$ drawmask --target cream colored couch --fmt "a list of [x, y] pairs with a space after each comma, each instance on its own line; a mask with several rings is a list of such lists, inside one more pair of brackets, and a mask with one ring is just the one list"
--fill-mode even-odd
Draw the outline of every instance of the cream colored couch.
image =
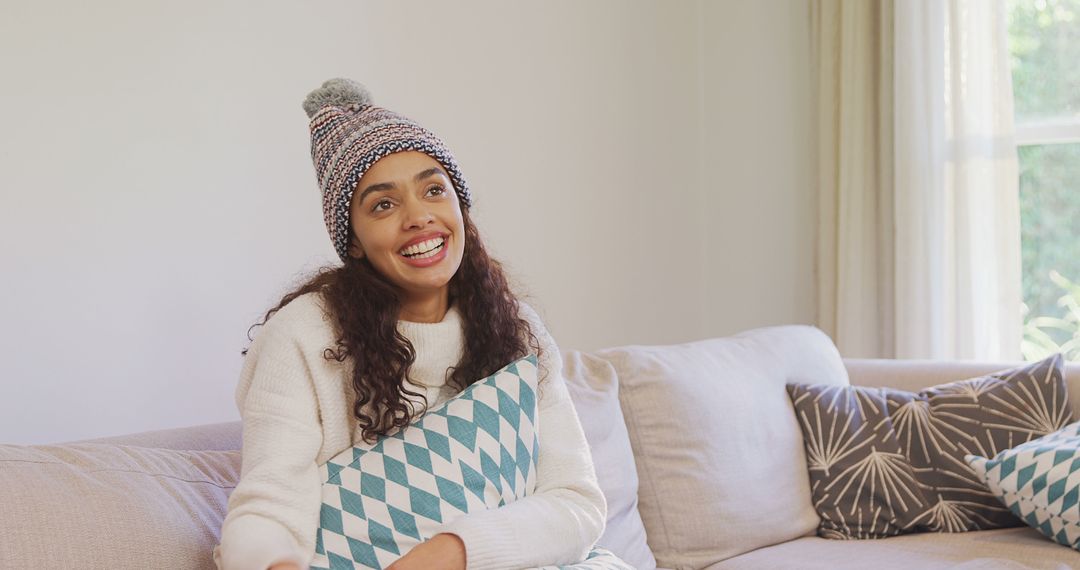
[[[956, 534], [920, 534], [873, 541], [833, 541], [812, 536], [818, 520], [811, 504], [801, 436], [783, 385], [791, 381], [897, 387], [911, 390], [1005, 368], [1010, 364], [865, 360], [842, 360], [827, 336], [809, 326], [763, 328], [730, 337], [672, 346], [628, 346], [590, 352], [564, 351], [564, 370], [596, 460], [598, 476], [609, 502], [609, 524], [601, 543], [642, 567], [681, 568], [739, 569], [793, 569], [1080, 568], [1080, 553], [1055, 544], [1027, 527]], [[241, 425], [234, 422], [45, 446], [0, 446], [0, 568], [213, 568], [211, 551], [216, 542], [227, 499], [240, 471]], [[1068, 372], [1072, 410], [1080, 418], [1080, 365], [1070, 365]]]

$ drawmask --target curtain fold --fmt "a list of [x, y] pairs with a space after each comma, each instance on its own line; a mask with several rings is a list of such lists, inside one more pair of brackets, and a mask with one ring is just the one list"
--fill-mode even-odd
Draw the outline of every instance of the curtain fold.
[[843, 355], [864, 357], [1017, 360], [1021, 333], [1020, 251], [1018, 177], [1003, 0], [883, 0], [879, 2], [816, 0], [811, 15], [817, 78], [819, 225], [818, 253], [819, 325], [832, 335]]
[[818, 80], [816, 99], [818, 144], [819, 228], [817, 249], [818, 305], [818, 325], [831, 335], [846, 356], [892, 355], [892, 273], [893, 243], [891, 179], [892, 149], [892, 0], [868, 1], [817, 0], [812, 6], [812, 33]]

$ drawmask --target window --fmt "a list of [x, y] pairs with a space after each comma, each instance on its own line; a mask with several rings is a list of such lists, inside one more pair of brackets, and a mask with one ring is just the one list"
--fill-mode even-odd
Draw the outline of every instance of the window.
[[1080, 64], [1080, 0], [1006, 0], [1020, 173], [1021, 236], [1022, 242], [1024, 334], [1021, 350], [1027, 360], [1039, 359], [1055, 352], [1062, 352], [1071, 360], [1080, 360]]

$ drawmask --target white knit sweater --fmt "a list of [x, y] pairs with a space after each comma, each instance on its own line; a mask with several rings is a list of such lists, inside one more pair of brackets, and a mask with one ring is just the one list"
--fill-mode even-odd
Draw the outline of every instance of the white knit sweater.
[[[246, 356], [236, 392], [243, 428], [241, 479], [231, 495], [214, 558], [219, 570], [264, 570], [275, 563], [291, 561], [305, 567], [313, 558], [321, 504], [320, 465], [362, 440], [352, 409], [354, 394], [347, 364], [324, 358], [324, 349], [335, 346], [333, 327], [317, 293], [300, 296], [278, 311], [259, 331]], [[597, 483], [591, 456], [562, 374], [559, 350], [534, 310], [522, 302], [522, 317], [528, 319], [541, 345], [539, 415], [540, 444], [535, 494], [499, 508], [465, 515], [445, 528], [463, 539], [469, 569], [508, 569], [572, 563], [583, 559], [603, 530], [607, 507]], [[456, 307], [451, 306], [441, 323], [398, 322], [398, 330], [412, 342], [417, 354], [408, 377], [423, 386], [432, 408], [455, 394], [446, 383], [447, 368], [458, 363], [463, 353], [463, 322]]]

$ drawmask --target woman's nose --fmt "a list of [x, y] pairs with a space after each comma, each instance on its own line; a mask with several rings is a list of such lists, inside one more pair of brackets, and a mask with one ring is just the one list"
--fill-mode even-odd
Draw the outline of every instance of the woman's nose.
[[417, 227], [425, 225], [431, 222], [434, 218], [429, 205], [419, 200], [408, 201], [404, 206], [405, 210], [405, 227]]

